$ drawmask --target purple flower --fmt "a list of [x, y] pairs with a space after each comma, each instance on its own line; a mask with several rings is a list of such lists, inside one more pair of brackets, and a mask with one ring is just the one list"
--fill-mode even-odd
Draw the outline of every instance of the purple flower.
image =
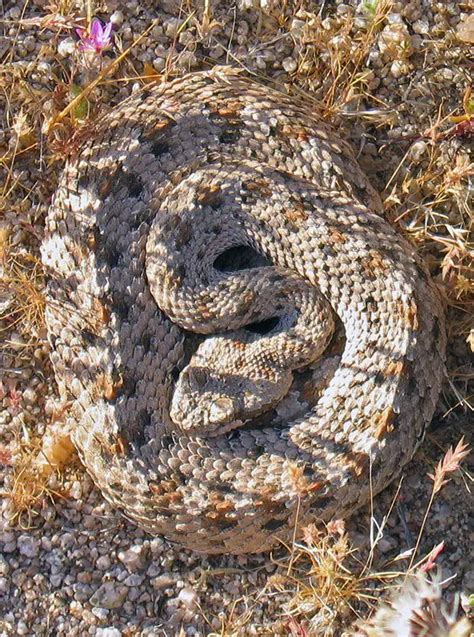
[[79, 48], [83, 51], [92, 51], [98, 54], [110, 47], [112, 36], [112, 23], [110, 22], [103, 26], [101, 21], [97, 18], [93, 18], [90, 28], [90, 31], [77, 27], [76, 32], [80, 39]]

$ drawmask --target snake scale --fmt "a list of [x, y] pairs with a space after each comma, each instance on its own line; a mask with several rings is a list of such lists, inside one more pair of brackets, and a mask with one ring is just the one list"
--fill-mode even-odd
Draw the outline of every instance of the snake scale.
[[52, 361], [61, 397], [70, 405], [66, 421], [82, 461], [106, 498], [143, 529], [204, 553], [243, 553], [264, 551], [292, 537], [295, 527], [347, 516], [386, 486], [411, 457], [433, 415], [444, 372], [445, 332], [443, 312], [436, 288], [412, 246], [381, 217], [381, 203], [346, 144], [311, 113], [311, 106], [251, 80], [230, 67], [218, 67], [138, 91], [98, 121], [79, 152], [69, 158], [48, 215], [42, 257], [48, 277], [47, 322]]

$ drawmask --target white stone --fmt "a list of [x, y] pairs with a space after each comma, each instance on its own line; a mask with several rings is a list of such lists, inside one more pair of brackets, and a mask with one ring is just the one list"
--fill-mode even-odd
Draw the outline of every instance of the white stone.
[[402, 76], [407, 74], [410, 70], [410, 66], [406, 62], [402, 60], [395, 60], [390, 67], [391, 74], [396, 78], [402, 77]]
[[430, 29], [428, 20], [425, 18], [423, 18], [413, 23], [412, 27], [415, 33], [420, 34], [428, 34]]
[[408, 152], [408, 158], [416, 163], [419, 163], [426, 151], [427, 147], [427, 143], [423, 140], [419, 140], [413, 144], [410, 148]]
[[110, 610], [106, 608], [102, 608], [98, 607], [97, 608], [93, 608], [91, 609], [91, 613], [100, 620], [105, 622], [110, 612]]
[[34, 405], [36, 403], [37, 399], [37, 395], [36, 391], [32, 388], [28, 387], [22, 392], [22, 396], [25, 402], [30, 405]]
[[129, 572], [137, 571], [144, 566], [143, 551], [143, 547], [140, 545], [132, 545], [128, 550], [124, 551], [120, 551], [118, 554], [118, 558], [125, 566]]
[[302, 20], [297, 18], [293, 18], [291, 23], [291, 27], [290, 27], [292, 34], [296, 37], [301, 37], [303, 29], [306, 23]]
[[104, 628], [98, 628], [96, 631], [96, 637], [121, 637], [122, 633], [121, 631], [116, 628], [110, 627], [106, 627]]
[[67, 57], [73, 54], [75, 50], [76, 46], [75, 41], [71, 38], [67, 38], [60, 41], [58, 45], [58, 54], [62, 57]]
[[286, 57], [282, 62], [283, 69], [288, 73], [290, 73], [294, 72], [297, 68], [297, 63], [293, 58], [289, 57]]
[[178, 600], [184, 604], [187, 608], [192, 608], [199, 602], [199, 597], [195, 590], [191, 588], [183, 588], [178, 595]]
[[124, 15], [121, 10], [116, 10], [110, 17], [110, 22], [115, 25], [117, 26], [121, 26], [124, 20]]
[[0, 554], [0, 574], [1, 576], [5, 576], [9, 574], [10, 570], [10, 566], [4, 557]]
[[110, 558], [108, 556], [104, 555], [98, 558], [96, 562], [96, 567], [100, 570], [106, 570], [110, 568], [111, 564]]

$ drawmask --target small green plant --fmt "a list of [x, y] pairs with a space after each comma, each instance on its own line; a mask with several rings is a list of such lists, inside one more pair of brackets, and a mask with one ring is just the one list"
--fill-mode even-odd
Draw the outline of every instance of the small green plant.
[[[89, 114], [89, 103], [87, 99], [82, 96], [73, 110], [73, 116], [80, 122], [86, 120]], [[71, 99], [74, 99], [81, 95], [82, 89], [78, 84], [72, 84], [70, 92]]]
[[378, 5], [380, 0], [362, 0], [361, 5], [363, 11], [373, 17], [376, 15]]

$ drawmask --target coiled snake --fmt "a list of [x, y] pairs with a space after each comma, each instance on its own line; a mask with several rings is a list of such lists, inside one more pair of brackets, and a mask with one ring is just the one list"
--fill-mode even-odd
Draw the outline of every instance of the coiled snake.
[[49, 277], [47, 318], [52, 360], [61, 396], [72, 403], [67, 419], [82, 460], [104, 495], [140, 526], [198, 551], [239, 553], [263, 551], [292, 536], [294, 526], [347, 515], [388, 484], [411, 457], [433, 415], [444, 369], [444, 318], [436, 290], [411, 245], [380, 216], [380, 203], [347, 146], [311, 114], [310, 106], [250, 80], [226, 66], [139, 91], [101, 119], [77, 156], [69, 159], [48, 216], [42, 256]]

